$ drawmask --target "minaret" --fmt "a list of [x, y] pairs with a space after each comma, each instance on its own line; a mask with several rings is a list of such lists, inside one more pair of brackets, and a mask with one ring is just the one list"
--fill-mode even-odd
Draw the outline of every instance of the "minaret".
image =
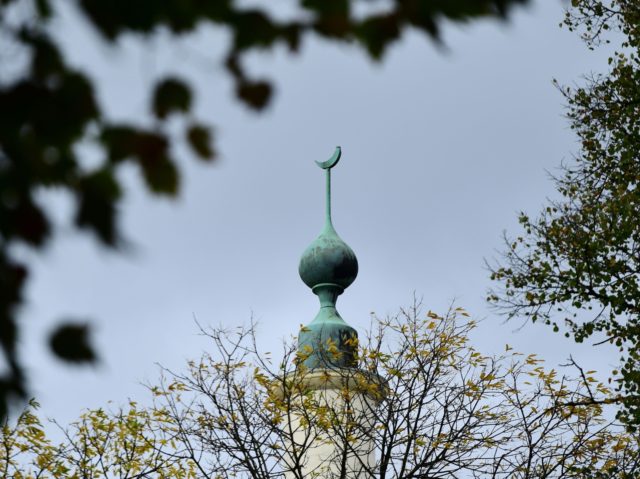
[[307, 354], [304, 364], [310, 369], [321, 368], [342, 368], [355, 366], [355, 348], [357, 341], [357, 332], [343, 320], [336, 309], [337, 298], [356, 278], [358, 271], [358, 263], [354, 252], [338, 235], [333, 226], [331, 215], [331, 170], [338, 162], [341, 156], [341, 148], [337, 147], [333, 156], [325, 162], [315, 162], [326, 171], [326, 207], [324, 228], [320, 234], [307, 248], [302, 255], [299, 266], [299, 274], [304, 283], [320, 298], [320, 309], [313, 321], [299, 333], [299, 352], [303, 355]]
[[376, 422], [375, 408], [381, 398], [381, 383], [376, 376], [359, 371], [357, 367], [357, 332], [343, 320], [336, 308], [336, 300], [357, 277], [358, 263], [354, 252], [338, 235], [333, 225], [331, 214], [331, 170], [340, 160], [342, 150], [338, 146], [332, 157], [324, 162], [316, 162], [326, 173], [326, 208], [324, 226], [320, 234], [305, 250], [299, 263], [299, 273], [302, 279], [319, 298], [320, 308], [314, 319], [300, 331], [298, 338], [298, 379], [307, 398], [312, 397], [311, 406], [301, 400], [298, 412], [289, 414], [293, 440], [304, 453], [298, 456], [297, 469], [287, 475], [291, 478], [341, 478], [350, 479], [372, 477], [375, 466], [374, 445], [368, 433]]

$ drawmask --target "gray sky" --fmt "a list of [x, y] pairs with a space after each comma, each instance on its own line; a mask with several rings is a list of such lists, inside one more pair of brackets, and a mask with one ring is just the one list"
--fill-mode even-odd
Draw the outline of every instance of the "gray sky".
[[[604, 66], [604, 53], [588, 52], [575, 35], [558, 27], [563, 12], [559, 1], [537, 1], [530, 9], [518, 11], [510, 23], [486, 22], [444, 29], [445, 51], [413, 31], [390, 50], [383, 64], [372, 63], [354, 46], [333, 44], [313, 38], [305, 40], [301, 54], [292, 58], [283, 49], [250, 58], [251, 71], [275, 80], [277, 93], [267, 113], [255, 116], [232, 98], [232, 85], [217, 63], [226, 35], [206, 30], [178, 42], [160, 38], [151, 43], [128, 38], [115, 49], [102, 45], [66, 11], [60, 34], [74, 63], [90, 70], [99, 81], [100, 95], [113, 118], [140, 119], [147, 115], [147, 92], [155, 77], [170, 71], [188, 77], [197, 88], [197, 118], [214, 123], [221, 160], [213, 166], [201, 165], [180, 147], [184, 191], [177, 202], [152, 199], [142, 192], [140, 173], [132, 168], [122, 175], [128, 188], [123, 213], [123, 228], [134, 247], [123, 254], [104, 252], [89, 237], [75, 234], [66, 224], [47, 254], [36, 259], [23, 318], [23, 351], [34, 389], [46, 415], [68, 422], [84, 408], [147, 397], [139, 383], [158, 378], [158, 363], [178, 370], [186, 359], [199, 357], [208, 345], [197, 333], [194, 317], [203, 324], [231, 326], [247, 322], [253, 314], [260, 323], [260, 338], [265, 349], [278, 350], [281, 338], [294, 334], [317, 314], [317, 299], [297, 276], [299, 255], [322, 229], [324, 177], [313, 161], [328, 159], [336, 145], [343, 146], [343, 158], [333, 174], [335, 228], [357, 254], [361, 268], [357, 280], [338, 301], [343, 318], [360, 331], [368, 325], [370, 311], [384, 315], [410, 303], [414, 290], [427, 307], [442, 313], [452, 301], [483, 321], [473, 341], [485, 353], [500, 352], [506, 342], [527, 353], [537, 352], [555, 366], [572, 354], [589, 368], [607, 370], [615, 361], [611, 350], [576, 345], [542, 326], [505, 323], [489, 310], [484, 300], [490, 282], [482, 260], [495, 256], [504, 229], [517, 232], [517, 211], [536, 212], [554, 189], [544, 169], [552, 171], [578, 147], [563, 115], [563, 99], [550, 82], [573, 83], [582, 75]], [[101, 365], [88, 368], [66, 367], [54, 359], [43, 346], [47, 333], [60, 317], [90, 318], [95, 327]], [[58, 192], [45, 197], [58, 219], [69, 215], [69, 200]]]

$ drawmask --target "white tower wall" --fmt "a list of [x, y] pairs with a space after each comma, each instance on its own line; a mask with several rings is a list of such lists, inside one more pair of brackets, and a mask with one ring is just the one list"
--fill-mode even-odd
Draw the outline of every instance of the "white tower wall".
[[377, 422], [375, 410], [380, 398], [379, 382], [367, 381], [364, 376], [356, 371], [313, 370], [303, 378], [304, 387], [312, 397], [297, 396], [292, 402], [290, 418], [290, 429], [293, 433], [293, 444], [289, 444], [290, 458], [286, 467], [295, 469], [287, 473], [287, 479], [330, 478], [362, 479], [373, 476], [376, 464], [375, 447], [371, 433]]

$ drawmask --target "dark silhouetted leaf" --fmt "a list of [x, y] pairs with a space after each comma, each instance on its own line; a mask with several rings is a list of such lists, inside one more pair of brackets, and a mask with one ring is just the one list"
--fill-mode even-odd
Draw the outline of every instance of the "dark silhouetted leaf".
[[131, 126], [121, 125], [114, 125], [104, 129], [100, 138], [103, 144], [107, 149], [110, 161], [116, 163], [128, 159], [139, 161], [143, 158], [151, 158], [167, 156], [168, 143], [166, 137], [161, 134], [142, 130]]
[[44, 19], [47, 19], [51, 17], [52, 13], [52, 11], [49, 0], [36, 0], [35, 4], [37, 9], [38, 14]]
[[51, 75], [55, 75], [64, 74], [66, 69], [62, 57], [61, 53], [55, 44], [51, 40], [44, 36], [35, 34], [31, 31], [23, 31], [21, 37], [25, 43], [29, 44], [33, 49], [33, 55], [31, 65], [31, 71], [34, 78], [42, 81], [43, 80], [52, 79]]
[[91, 363], [96, 361], [96, 355], [90, 340], [90, 329], [87, 323], [64, 323], [51, 334], [49, 343], [52, 351], [59, 358], [65, 361], [73, 363]]
[[212, 147], [212, 142], [210, 129], [201, 125], [191, 125], [187, 130], [187, 141], [195, 153], [202, 159], [207, 160], [211, 160], [215, 159], [215, 152]]
[[277, 39], [278, 31], [275, 26], [263, 12], [256, 10], [244, 11], [233, 16], [232, 21], [234, 36], [234, 50], [244, 50], [250, 47], [257, 46], [265, 47], [270, 45]]
[[80, 7], [95, 27], [108, 39], [113, 40], [119, 35], [130, 31], [137, 32], [150, 33], [159, 26], [165, 26], [175, 33], [179, 33], [193, 31], [199, 22], [205, 20], [220, 22], [227, 20], [231, 12], [237, 9], [232, 0], [199, 1], [177, 0], [137, 0], [133, 2], [126, 0], [80, 0]]
[[168, 155], [168, 140], [163, 134], [138, 129], [128, 126], [119, 125], [103, 129], [101, 140], [109, 154], [109, 160], [114, 163], [129, 159], [136, 161], [142, 169], [143, 175], [150, 190], [155, 193], [173, 195], [177, 193], [179, 185], [179, 177], [177, 169]]
[[359, 39], [366, 47], [372, 57], [380, 60], [386, 48], [394, 41], [400, 39], [400, 29], [397, 15], [390, 14], [366, 19], [357, 29], [357, 35]]
[[333, 0], [329, 1], [325, 0], [302, 0], [301, 3], [306, 8], [314, 11], [322, 15], [333, 14], [338, 14], [344, 16], [349, 16], [351, 2], [348, 0]]
[[[0, 305], [3, 309], [0, 312], [0, 318], [2, 315], [2, 311], [9, 306], [19, 303], [22, 299], [22, 288], [28, 275], [28, 271], [24, 265], [9, 260], [0, 252]], [[13, 336], [8, 331], [2, 330], [0, 325], [0, 342], [7, 340], [7, 338], [13, 339]]]
[[340, 15], [326, 15], [318, 18], [314, 24], [314, 30], [324, 36], [339, 39], [348, 39], [352, 33], [353, 24], [348, 17]]
[[281, 35], [289, 48], [291, 52], [296, 52], [299, 50], [301, 35], [301, 29], [300, 25], [292, 24], [281, 29]]
[[80, 183], [78, 189], [78, 207], [75, 220], [78, 227], [90, 229], [95, 232], [100, 240], [109, 247], [118, 245], [119, 236], [116, 225], [116, 204], [121, 195], [120, 187], [109, 168], [104, 168], [84, 178]]
[[32, 201], [31, 197], [19, 191], [15, 188], [4, 187], [5, 193], [3, 209], [0, 218], [0, 237], [12, 237], [19, 238], [23, 241], [34, 246], [39, 246], [43, 244], [49, 235], [50, 229], [49, 222], [42, 209]]
[[21, 202], [15, 212], [15, 222], [17, 235], [21, 237], [27, 242], [35, 245], [39, 245], [43, 243], [44, 239], [48, 236], [50, 227], [47, 219], [41, 208], [27, 200]]
[[177, 194], [179, 185], [179, 174], [176, 167], [169, 157], [165, 156], [148, 156], [140, 159], [140, 164], [142, 168], [144, 177], [149, 188], [153, 192], [159, 194], [173, 195]]
[[268, 103], [272, 93], [272, 87], [267, 81], [258, 81], [254, 82], [246, 81], [239, 84], [237, 88], [237, 96], [247, 105], [256, 110], [262, 110]]
[[156, 86], [153, 98], [152, 105], [153, 112], [158, 118], [162, 119], [166, 118], [169, 114], [176, 112], [186, 113], [190, 110], [192, 99], [191, 90], [184, 82], [175, 78], [166, 78]]
[[132, 157], [136, 155], [137, 147], [137, 138], [138, 132], [134, 127], [118, 125], [104, 128], [100, 139], [108, 153], [109, 161], [116, 163]]

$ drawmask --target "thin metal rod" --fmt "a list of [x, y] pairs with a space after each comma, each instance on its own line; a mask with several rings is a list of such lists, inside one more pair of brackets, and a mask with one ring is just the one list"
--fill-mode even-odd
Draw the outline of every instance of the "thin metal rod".
[[326, 221], [327, 225], [332, 225], [331, 210], [331, 170], [329, 167], [326, 171]]

